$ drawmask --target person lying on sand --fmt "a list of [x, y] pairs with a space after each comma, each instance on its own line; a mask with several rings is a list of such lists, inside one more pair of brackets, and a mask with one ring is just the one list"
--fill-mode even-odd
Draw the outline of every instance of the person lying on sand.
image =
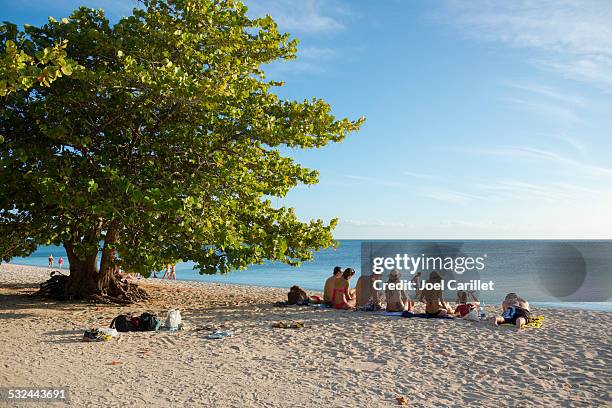
[[[387, 288], [385, 291], [386, 300], [387, 304], [386, 310], [389, 312], [394, 312], [413, 311], [413, 303], [408, 296], [405, 290], [391, 290]], [[395, 269], [390, 272], [388, 283], [400, 283], [401, 279], [401, 273]]]
[[325, 295], [323, 300], [325, 304], [332, 305], [332, 298], [334, 283], [342, 278], [342, 268], [339, 266], [335, 266], [333, 272], [333, 274], [325, 281], [323, 294]]
[[351, 268], [346, 268], [342, 274], [342, 278], [335, 280], [332, 295], [332, 304], [335, 309], [351, 309], [356, 307], [356, 298], [354, 290], [350, 288], [350, 279], [356, 272]]
[[[452, 309], [443, 301], [443, 291], [440, 289], [426, 289], [421, 292], [420, 300], [426, 303], [425, 313], [431, 317], [441, 317], [452, 313]], [[434, 271], [430, 275], [427, 282], [432, 284], [441, 283], [442, 278], [438, 272]]]
[[457, 291], [457, 305], [454, 311], [454, 315], [461, 317], [466, 316], [471, 310], [476, 308], [479, 304], [478, 300], [472, 291]]
[[286, 304], [291, 305], [297, 305], [302, 306], [312, 304], [317, 304], [322, 302], [319, 296], [309, 296], [303, 289], [296, 285], [295, 285], [290, 288], [288, 295], [288, 300]]
[[502, 307], [502, 311], [504, 311], [510, 306], [518, 306], [528, 310], [530, 310], [530, 307], [528, 302], [516, 294], [517, 293], [512, 292], [512, 293], [507, 294], [501, 306]]
[[520, 297], [515, 293], [508, 293], [502, 303], [503, 315], [491, 318], [491, 322], [496, 325], [509, 323], [515, 325], [518, 329], [522, 329], [527, 323], [531, 315], [530, 307], [528, 302]]

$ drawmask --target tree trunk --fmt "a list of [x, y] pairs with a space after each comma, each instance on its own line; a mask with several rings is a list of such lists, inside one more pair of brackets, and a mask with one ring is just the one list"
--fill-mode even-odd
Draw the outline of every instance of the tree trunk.
[[120, 281], [116, 275], [118, 268], [114, 262], [116, 258], [116, 251], [111, 245], [118, 243], [119, 236], [118, 231], [115, 227], [110, 227], [106, 233], [99, 269], [97, 264], [98, 256], [93, 254], [81, 259], [75, 254], [73, 243], [69, 242], [64, 243], [70, 265], [70, 277], [64, 293], [68, 299], [81, 299], [108, 300], [119, 303], [129, 303], [147, 298], [146, 292], [134, 284]]
[[112, 246], [119, 242], [119, 235], [116, 227], [113, 225], [107, 230], [103, 247], [98, 280], [98, 287], [101, 295], [105, 296], [118, 297], [125, 295], [124, 290], [121, 286], [119, 281], [116, 276], [120, 269], [115, 265], [116, 255], [116, 251]]
[[70, 277], [66, 289], [66, 295], [69, 299], [80, 298], [85, 298], [94, 295], [99, 294], [97, 281], [98, 279], [97, 258], [97, 254], [88, 256], [84, 258], [80, 258], [75, 255], [73, 242], [64, 242], [64, 246], [66, 250], [70, 266]]

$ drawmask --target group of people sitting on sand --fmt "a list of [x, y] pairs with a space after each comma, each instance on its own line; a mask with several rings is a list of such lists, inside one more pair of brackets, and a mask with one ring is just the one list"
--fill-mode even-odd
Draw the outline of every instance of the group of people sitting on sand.
[[[411, 312], [415, 309], [415, 303], [410, 297], [406, 290], [375, 290], [374, 282], [382, 279], [382, 275], [374, 273], [369, 276], [360, 276], [354, 288], [350, 288], [350, 280], [355, 274], [354, 269], [335, 266], [332, 275], [325, 282], [323, 294], [323, 302], [329, 306], [338, 309], [357, 309], [366, 311]], [[473, 291], [458, 291], [457, 296], [457, 305], [454, 309], [443, 299], [443, 291], [439, 289], [426, 289], [416, 291], [416, 300], [425, 304], [425, 313], [427, 317], [464, 317], [474, 310], [479, 308], [480, 304]], [[502, 304], [503, 314], [489, 318], [492, 324], [512, 324], [519, 328], [523, 328], [530, 318], [530, 304], [515, 293], [508, 293]], [[400, 271], [392, 270], [389, 275], [388, 283], [399, 283], [401, 279]], [[434, 284], [442, 282], [442, 276], [434, 270], [429, 276], [427, 282]], [[412, 279], [420, 279], [420, 272]]]

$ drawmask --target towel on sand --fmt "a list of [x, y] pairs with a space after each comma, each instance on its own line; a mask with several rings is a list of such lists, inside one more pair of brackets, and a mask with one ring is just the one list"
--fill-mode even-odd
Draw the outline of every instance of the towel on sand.
[[432, 316], [425, 313], [414, 313], [406, 311], [402, 313], [402, 317], [409, 318], [427, 318], [448, 319], [453, 319], [453, 317], [447, 316]]
[[[544, 316], [540, 315], [538, 316], [531, 316], [529, 320], [524, 327], [525, 328], [531, 328], [538, 329], [542, 327], [544, 319]], [[504, 326], [516, 326], [510, 323], [505, 323], [501, 325]]]

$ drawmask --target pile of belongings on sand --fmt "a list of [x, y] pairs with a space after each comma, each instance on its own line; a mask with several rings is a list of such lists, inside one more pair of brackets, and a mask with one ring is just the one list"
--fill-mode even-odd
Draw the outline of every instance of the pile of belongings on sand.
[[111, 322], [109, 328], [96, 328], [85, 331], [83, 337], [83, 341], [88, 342], [108, 341], [117, 336], [119, 332], [148, 331], [154, 331], [163, 330], [172, 332], [183, 329], [183, 325], [180, 310], [171, 309], [167, 312], [164, 324], [162, 325], [161, 320], [154, 314], [145, 312], [137, 316], [129, 314], [122, 314], [114, 318]]

